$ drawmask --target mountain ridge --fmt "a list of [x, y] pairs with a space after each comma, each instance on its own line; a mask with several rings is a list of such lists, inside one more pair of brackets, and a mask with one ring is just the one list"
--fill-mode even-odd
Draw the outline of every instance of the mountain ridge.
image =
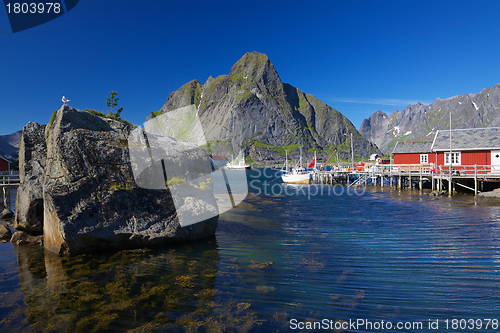
[[378, 148], [362, 137], [350, 121], [341, 113], [312, 95], [304, 92], [288, 83], [283, 83], [277, 71], [266, 54], [255, 52], [246, 54], [232, 66], [229, 74], [216, 77], [210, 76], [203, 85], [194, 79], [170, 94], [162, 108], [148, 117], [150, 119], [194, 103], [207, 141], [207, 148], [214, 154], [226, 156], [236, 155], [241, 148], [257, 163], [284, 161], [283, 146], [297, 151], [297, 147], [302, 144], [305, 148], [304, 153], [310, 157], [315, 149], [322, 158], [326, 158], [335, 147], [340, 153], [340, 158], [350, 159], [350, 133], [353, 133], [355, 158], [365, 157], [374, 152], [379, 152]]
[[488, 127], [500, 127], [500, 83], [492, 87], [482, 89], [479, 93], [457, 95], [443, 99], [438, 97], [434, 102], [428, 105], [420, 103], [408, 106], [400, 111], [396, 110], [390, 115], [378, 110], [362, 122], [359, 131], [365, 138], [376, 145], [385, 153], [390, 152], [397, 141], [408, 140], [424, 140], [430, 138], [438, 129], [449, 129], [449, 117], [450, 111], [452, 118], [452, 129], [458, 129]]
[[22, 130], [20, 130], [13, 133], [6, 135], [0, 135], [0, 155], [16, 155], [18, 152], [21, 138]]

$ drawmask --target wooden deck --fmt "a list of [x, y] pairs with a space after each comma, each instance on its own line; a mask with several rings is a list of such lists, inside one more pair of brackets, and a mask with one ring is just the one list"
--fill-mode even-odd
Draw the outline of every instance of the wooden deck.
[[382, 164], [380, 165], [367, 166], [363, 170], [335, 169], [328, 171], [316, 171], [314, 176], [316, 181], [322, 183], [346, 183], [350, 186], [365, 186], [370, 184], [375, 185], [396, 187], [398, 188], [411, 187], [416, 184], [420, 190], [423, 190], [423, 181], [430, 181], [432, 190], [442, 190], [445, 186], [451, 195], [458, 186], [465, 188], [477, 194], [483, 188], [484, 182], [498, 182], [500, 185], [500, 167], [489, 165], [465, 165], [449, 167], [450, 166], [440, 166], [436, 167], [429, 164]]
[[3, 205], [5, 207], [12, 208], [13, 201], [11, 197], [12, 197], [12, 191], [19, 186], [20, 182], [19, 172], [2, 172], [0, 175], [0, 188], [2, 189]]

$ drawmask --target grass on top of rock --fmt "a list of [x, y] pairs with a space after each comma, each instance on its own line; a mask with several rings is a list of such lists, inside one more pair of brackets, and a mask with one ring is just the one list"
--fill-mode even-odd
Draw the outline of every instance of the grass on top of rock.
[[[121, 122], [129, 126], [136, 128], [138, 126], [133, 124], [126, 120], [121, 118], [121, 116], [120, 116], [115, 113], [109, 112], [111, 113], [106, 114], [102, 112], [97, 111], [92, 109], [85, 109], [84, 112], [87, 112], [96, 115], [100, 117], [111, 119]], [[49, 125], [50, 127], [50, 122]]]
[[158, 111], [151, 112], [151, 113], [150, 115], [154, 118], [159, 116], [164, 113], [160, 110]]
[[[111, 113], [107, 114], [91, 109], [85, 109], [84, 112], [86, 112], [105, 118], [116, 120], [134, 128], [139, 127], [136, 125], [134, 125], [128, 121], [123, 119], [115, 114]], [[52, 114], [48, 124], [47, 127], [50, 129], [54, 121], [57, 114], [58, 110], [54, 110]]]

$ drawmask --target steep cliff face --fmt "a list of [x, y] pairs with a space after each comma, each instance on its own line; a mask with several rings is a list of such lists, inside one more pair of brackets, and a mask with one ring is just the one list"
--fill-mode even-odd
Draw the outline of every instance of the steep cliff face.
[[[191, 81], [169, 95], [168, 99], [159, 112], [152, 113], [150, 118], [191, 104], [195, 105], [209, 148], [212, 153], [229, 157], [238, 153], [242, 148], [257, 162], [263, 161], [258, 154], [253, 154], [256, 150], [249, 147], [256, 146], [265, 149], [275, 149], [281, 147], [296, 148], [302, 143], [306, 149], [311, 148], [326, 156], [325, 148], [332, 149], [336, 146], [345, 158], [350, 155], [350, 133], [353, 133], [355, 156], [366, 156], [379, 150], [362, 137], [347, 118], [339, 112], [313, 96], [282, 82], [279, 75], [267, 55], [254, 52], [245, 54], [232, 68], [229, 75], [222, 75], [216, 78], [209, 77], [203, 86], [198, 81]], [[275, 160], [284, 160], [284, 156], [278, 155]]]
[[449, 129], [449, 117], [450, 111], [452, 116], [452, 128], [456, 129], [467, 128], [495, 127], [500, 126], [500, 84], [493, 87], [484, 89], [479, 94], [466, 94], [443, 99], [437, 98], [430, 106], [419, 103], [407, 107], [401, 111], [395, 111], [390, 116], [378, 110], [369, 118], [364, 120], [359, 130], [364, 137], [374, 143], [384, 152], [390, 152], [398, 140], [423, 140], [432, 138], [437, 129]]

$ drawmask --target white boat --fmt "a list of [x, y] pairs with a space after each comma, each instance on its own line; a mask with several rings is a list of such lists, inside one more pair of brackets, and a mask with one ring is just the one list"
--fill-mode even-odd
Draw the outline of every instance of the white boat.
[[300, 156], [300, 166], [298, 167], [292, 168], [292, 170], [288, 170], [288, 166], [287, 153], [286, 151], [286, 167], [285, 171], [286, 173], [281, 176], [282, 179], [284, 183], [295, 184], [306, 184], [306, 185], [310, 183], [311, 175], [306, 169], [302, 167], [302, 153]]
[[245, 157], [242, 150], [240, 153], [241, 158], [239, 157], [236, 162], [233, 157], [233, 159], [232, 162], [227, 164], [226, 167], [228, 169], [238, 170], [251, 169], [251, 165], [245, 162]]
[[291, 171], [286, 173], [281, 176], [284, 183], [295, 184], [306, 184], [306, 185], [310, 183], [311, 174], [308, 172], [303, 168], [293, 168]]
[[229, 169], [240, 169], [238, 170], [247, 169], [251, 169], [251, 165], [248, 164], [242, 161], [240, 161], [239, 164], [234, 164], [230, 163], [226, 165], [226, 168]]

